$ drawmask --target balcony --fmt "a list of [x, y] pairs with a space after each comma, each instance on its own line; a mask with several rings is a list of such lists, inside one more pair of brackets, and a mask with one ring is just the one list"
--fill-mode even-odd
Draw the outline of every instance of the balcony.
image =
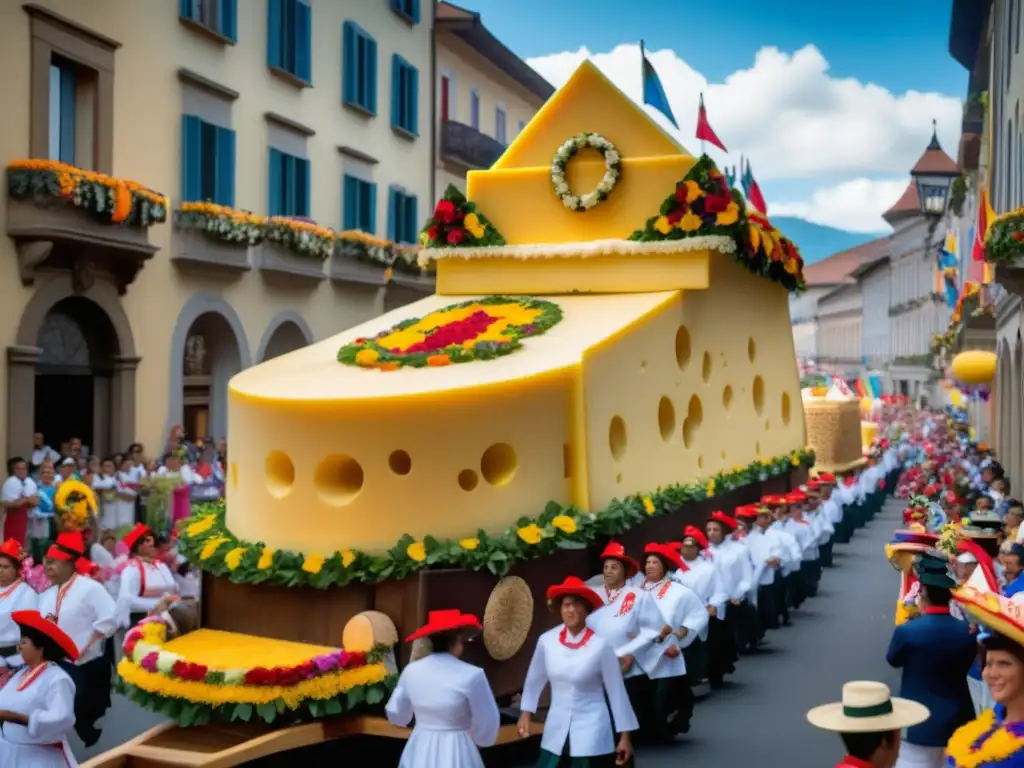
[[441, 136], [441, 154], [446, 160], [468, 169], [488, 169], [499, 159], [507, 147], [496, 140], [467, 125], [450, 120], [443, 121]]

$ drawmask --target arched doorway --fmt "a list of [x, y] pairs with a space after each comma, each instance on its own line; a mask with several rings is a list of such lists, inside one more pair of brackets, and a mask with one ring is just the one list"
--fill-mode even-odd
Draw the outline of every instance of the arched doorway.
[[215, 311], [201, 313], [192, 323], [186, 334], [182, 364], [183, 377], [182, 384], [183, 427], [189, 439], [210, 437], [216, 439], [226, 437], [227, 419], [228, 385], [230, 378], [242, 369], [242, 359], [238, 340], [231, 325], [223, 315]]
[[314, 338], [311, 330], [303, 317], [294, 311], [287, 310], [278, 314], [269, 324], [263, 336], [256, 354], [256, 363], [264, 362], [312, 344]]

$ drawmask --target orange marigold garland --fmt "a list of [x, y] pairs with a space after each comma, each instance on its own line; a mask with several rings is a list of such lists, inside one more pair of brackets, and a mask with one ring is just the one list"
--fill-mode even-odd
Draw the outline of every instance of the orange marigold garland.
[[793, 242], [779, 233], [766, 217], [756, 212], [747, 212], [748, 226], [739, 239], [738, 260], [751, 271], [780, 284], [788, 290], [798, 292], [804, 289], [805, 283], [803, 270], [804, 263], [799, 251]]

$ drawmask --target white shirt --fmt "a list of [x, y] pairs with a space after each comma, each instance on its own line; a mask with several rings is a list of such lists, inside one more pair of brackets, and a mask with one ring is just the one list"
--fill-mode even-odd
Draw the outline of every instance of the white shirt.
[[803, 555], [801, 546], [796, 539], [785, 527], [781, 522], [777, 521], [771, 525], [770, 530], [774, 531], [782, 543], [783, 548], [782, 563], [782, 570], [783, 576], [787, 576], [799, 570]]
[[[138, 558], [134, 558], [127, 563], [120, 575], [120, 583], [117, 604], [117, 617], [119, 626], [127, 629], [130, 625], [130, 614], [135, 613], [149, 613], [165, 596], [177, 593], [177, 583], [173, 573], [163, 561], [146, 562]], [[143, 586], [143, 573], [145, 582]]]
[[4, 722], [0, 731], [0, 765], [21, 768], [40, 768], [54, 766], [77, 768], [77, 763], [67, 741], [67, 735], [72, 731], [75, 722], [74, 709], [75, 686], [70, 677], [57, 664], [49, 663], [32, 682], [19, 691], [19, 686], [33, 671], [26, 668], [17, 673], [0, 691], [0, 709], [27, 714], [29, 722], [27, 726]]
[[705, 604], [691, 589], [668, 577], [658, 582], [649, 583], [645, 580], [641, 581], [641, 587], [650, 597], [661, 613], [664, 623], [670, 626], [674, 633], [685, 626], [687, 633], [681, 641], [675, 634], [670, 634], [663, 643], [653, 645], [637, 655], [649, 677], [655, 679], [678, 676], [686, 673], [685, 660], [681, 652], [675, 658], [665, 654], [666, 647], [673, 645], [681, 651], [690, 645], [702, 634], [706, 634], [710, 618]]
[[752, 587], [752, 580], [754, 569], [749, 550], [745, 545], [733, 539], [731, 533], [718, 545], [711, 544], [711, 550], [717, 564], [729, 572], [730, 599], [742, 601], [746, 598]]
[[801, 561], [812, 561], [816, 559], [818, 555], [816, 540], [817, 536], [811, 527], [809, 521], [790, 518], [785, 521], [783, 528], [787, 532], [796, 540], [797, 544], [800, 549]]
[[31, 467], [39, 467], [44, 461], [49, 460], [54, 463], [60, 461], [60, 455], [49, 446], [45, 445], [43, 447], [34, 449], [31, 455]]
[[587, 625], [613, 647], [617, 657], [632, 656], [634, 661], [630, 669], [624, 673], [626, 679], [646, 673], [638, 656], [647, 646], [651, 645], [665, 624], [660, 612], [646, 592], [636, 587], [626, 585], [619, 589], [610, 591], [603, 587], [595, 590], [605, 602], [605, 606], [591, 613], [587, 619]]
[[168, 470], [166, 466], [162, 466], [158, 469], [156, 475], [161, 476], [178, 477], [184, 485], [192, 485], [201, 482], [201, 478], [196, 475], [189, 466], [183, 464], [179, 470], [173, 472]]
[[[749, 551], [754, 568], [752, 583], [757, 586], [768, 586], [774, 583], [777, 569], [768, 566], [766, 561], [774, 559], [782, 561], [784, 557], [784, 545], [776, 530], [770, 528], [763, 530], [755, 524], [743, 540]], [[756, 599], [756, 586], [751, 590], [751, 596]]]
[[36, 483], [28, 476], [23, 481], [12, 475], [5, 480], [0, 490], [0, 501], [7, 502], [15, 502], [19, 500], [37, 495], [38, 491]]
[[[11, 612], [22, 610], [34, 610], [37, 604], [38, 594], [25, 582], [20, 580], [10, 587], [0, 590], [0, 646], [17, 646], [20, 640], [21, 634], [20, 628], [11, 618]], [[24, 663], [18, 653], [0, 659], [0, 668], [7, 667], [19, 667]]]
[[100, 657], [103, 652], [103, 642], [96, 642], [89, 646], [94, 634], [99, 633], [106, 637], [112, 636], [117, 628], [116, 609], [114, 601], [101, 584], [90, 578], [75, 573], [67, 585], [59, 611], [57, 605], [59, 590], [57, 585], [52, 586], [40, 595], [38, 609], [43, 616], [56, 616], [58, 625], [76, 644], [81, 654], [77, 664], [81, 665]]
[[615, 733], [637, 730], [638, 722], [627, 695], [618, 660], [611, 646], [595, 633], [581, 647], [569, 648], [560, 641], [560, 634], [566, 629], [566, 642], [575, 644], [584, 641], [586, 631], [578, 637], [569, 636], [565, 625], [560, 625], [540, 635], [526, 677], [521, 699], [521, 711], [536, 713], [543, 689], [550, 684], [551, 700], [542, 738], [542, 749], [557, 755], [562, 755], [568, 739], [571, 757], [593, 757], [613, 754], [616, 744]]

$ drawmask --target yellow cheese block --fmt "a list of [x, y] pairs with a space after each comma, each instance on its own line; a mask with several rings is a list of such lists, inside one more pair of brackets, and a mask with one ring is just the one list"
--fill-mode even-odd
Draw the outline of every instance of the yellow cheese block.
[[598, 132], [614, 144], [625, 159], [689, 153], [647, 115], [645, 111], [607, 79], [593, 63], [588, 60], [582, 63], [573, 75], [545, 104], [494, 165], [493, 169], [548, 167], [558, 147], [576, 134], [587, 131]]
[[259, 667], [293, 667], [315, 658], [337, 652], [338, 648], [333, 648], [279, 640], [238, 633], [206, 629], [200, 629], [169, 641], [164, 647], [166, 651], [179, 655], [191, 662], [222, 670]]
[[[471, 171], [467, 178], [467, 195], [490, 220], [509, 245], [574, 242], [626, 238], [634, 231], [642, 228], [649, 218], [658, 214], [665, 198], [673, 193], [677, 184], [695, 164], [695, 158], [677, 155], [663, 157], [623, 158], [622, 175], [607, 199], [587, 212], [569, 211], [552, 188], [550, 158], [543, 166], [496, 171]], [[573, 193], [583, 195], [596, 188], [605, 171], [604, 161], [581, 153], [567, 165], [566, 178]]]
[[673, 254], [655, 254], [554, 258], [540, 257], [524, 259], [513, 257], [495, 257], [468, 259], [446, 258], [437, 261], [437, 292], [442, 295], [525, 294], [544, 295], [578, 293], [636, 293], [683, 289], [700, 290], [709, 286], [709, 261], [722, 256], [716, 252], [700, 250]]

